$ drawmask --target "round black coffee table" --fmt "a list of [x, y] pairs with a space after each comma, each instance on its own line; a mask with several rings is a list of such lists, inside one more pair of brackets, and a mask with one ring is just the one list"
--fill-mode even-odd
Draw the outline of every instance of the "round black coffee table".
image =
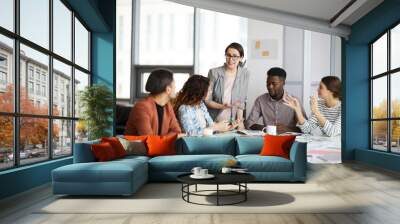
[[[191, 173], [188, 174], [183, 174], [178, 176], [176, 179], [182, 183], [182, 199], [189, 203], [203, 205], [215, 205], [219, 206], [226, 205], [231, 205], [241, 203], [247, 201], [247, 193], [249, 190], [246, 184], [255, 180], [255, 178], [253, 175], [246, 173], [231, 173], [225, 174], [219, 173], [213, 174], [215, 177], [211, 179], [194, 179], [190, 177]], [[190, 200], [190, 196], [216, 197], [216, 204], [207, 204], [197, 203]], [[221, 203], [221, 197], [231, 197], [234, 196], [240, 196], [239, 200], [229, 203]], [[215, 185], [217, 189], [213, 190], [198, 190], [197, 185]], [[220, 185], [234, 185], [238, 186], [237, 190], [228, 190], [220, 189]], [[195, 190], [190, 192], [190, 186], [195, 186]], [[216, 194], [205, 194], [210, 192], [214, 192]]]

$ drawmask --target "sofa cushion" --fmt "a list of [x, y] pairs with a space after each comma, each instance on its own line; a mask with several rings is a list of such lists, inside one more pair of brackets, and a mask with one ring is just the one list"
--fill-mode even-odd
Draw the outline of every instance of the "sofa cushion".
[[112, 147], [114, 151], [117, 158], [121, 158], [126, 156], [127, 154], [123, 146], [117, 137], [104, 137], [102, 138], [101, 139], [102, 143], [105, 142], [109, 143]]
[[95, 140], [93, 141], [83, 142], [75, 143], [74, 151], [73, 156], [73, 162], [76, 163], [94, 162], [97, 160], [96, 159], [92, 151], [91, 150], [91, 145], [94, 144], [99, 144], [100, 142], [100, 140]]
[[177, 141], [177, 154], [191, 155], [210, 154], [216, 154], [235, 155], [235, 140], [233, 136], [218, 136], [196, 137], [183, 137]]
[[296, 138], [296, 136], [294, 135], [285, 135], [281, 136], [269, 135], [268, 134], [264, 136], [264, 144], [262, 149], [260, 155], [265, 156], [278, 156], [290, 159], [290, 150], [292, 145]]
[[177, 138], [177, 134], [172, 134], [174, 135], [158, 136], [148, 136], [146, 140], [146, 142], [148, 150], [148, 156], [154, 157], [155, 156], [171, 155], [175, 155], [176, 153], [176, 148], [175, 143]]
[[192, 167], [202, 167], [208, 169], [212, 172], [218, 171], [226, 164], [228, 160], [235, 159], [232, 155], [220, 155], [210, 154], [208, 155], [185, 155], [163, 156], [155, 157], [149, 160], [149, 170], [152, 172], [158, 171], [169, 172], [173, 171], [174, 172], [191, 172]]
[[293, 170], [293, 164], [291, 160], [286, 159], [282, 157], [275, 156], [271, 156], [249, 155], [239, 155], [235, 157], [238, 161], [239, 165], [243, 168], [247, 168], [249, 172], [292, 172]]
[[236, 148], [236, 155], [255, 154], [259, 154], [263, 146], [264, 141], [263, 137], [244, 136], [242, 137], [236, 137], [236, 143], [237, 141]]
[[142, 172], [147, 169], [142, 168], [148, 165], [144, 160], [136, 159], [123, 159], [121, 160], [117, 160], [105, 162], [80, 163], [67, 165], [53, 170], [53, 181], [68, 182], [120, 182], [131, 181], [133, 171], [134, 172]]
[[116, 154], [116, 153], [111, 144], [107, 142], [103, 142], [98, 144], [93, 144], [91, 145], [91, 149], [96, 159], [96, 161], [100, 161], [101, 162], [113, 160], [119, 158]]

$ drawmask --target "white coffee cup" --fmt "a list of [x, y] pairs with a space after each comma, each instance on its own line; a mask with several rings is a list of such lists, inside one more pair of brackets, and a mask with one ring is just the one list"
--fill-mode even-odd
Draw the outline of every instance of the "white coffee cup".
[[263, 129], [264, 133], [266, 131], [267, 134], [272, 135], [277, 135], [277, 126], [273, 125], [268, 125]]
[[205, 128], [203, 131], [203, 135], [206, 136], [214, 135], [213, 134], [213, 129], [209, 128]]
[[229, 173], [233, 170], [231, 168], [227, 167], [222, 167], [222, 168], [221, 172], [224, 173]]
[[193, 168], [192, 168], [191, 172], [195, 175], [200, 176], [198, 175], [202, 175], [201, 174], [202, 167], [195, 167]]
[[201, 169], [200, 172], [200, 176], [207, 176], [208, 174], [208, 169]]

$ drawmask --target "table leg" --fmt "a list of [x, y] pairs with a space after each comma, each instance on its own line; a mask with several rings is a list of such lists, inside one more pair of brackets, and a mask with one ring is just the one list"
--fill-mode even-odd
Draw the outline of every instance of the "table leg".
[[247, 201], [247, 191], [248, 193], [247, 185], [247, 181], [245, 184], [245, 201]]
[[217, 206], [219, 206], [219, 184], [217, 184]]

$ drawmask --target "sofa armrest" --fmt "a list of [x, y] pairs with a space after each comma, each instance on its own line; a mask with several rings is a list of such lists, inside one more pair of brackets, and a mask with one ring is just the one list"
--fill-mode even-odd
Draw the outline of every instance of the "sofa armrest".
[[91, 145], [100, 143], [100, 141], [99, 140], [95, 140], [93, 141], [92, 141], [77, 143], [74, 144], [73, 163], [78, 163], [95, 162], [96, 160], [91, 150]]
[[290, 155], [290, 159], [293, 163], [294, 169], [293, 173], [293, 177], [295, 181], [304, 181], [306, 180], [307, 166], [307, 144], [308, 143], [295, 141], [292, 146], [291, 148]]

